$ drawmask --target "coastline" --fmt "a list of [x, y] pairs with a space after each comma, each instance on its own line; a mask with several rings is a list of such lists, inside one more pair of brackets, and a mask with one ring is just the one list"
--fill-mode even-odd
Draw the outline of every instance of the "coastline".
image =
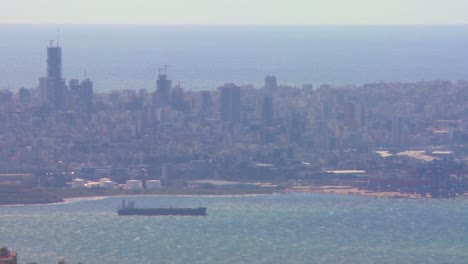
[[[281, 190], [269, 188], [261, 189], [170, 189], [148, 190], [132, 190], [88, 189], [53, 189], [48, 191], [55, 196], [62, 199], [59, 201], [47, 202], [41, 201], [30, 201], [26, 203], [21, 202], [4, 204], [0, 203], [0, 206], [42, 205], [45, 204], [56, 204], [65, 203], [83, 200], [94, 200], [103, 199], [109, 197], [152, 196], [243, 196], [250, 196], [265, 195], [298, 193], [321, 194], [337, 195], [344, 196], [356, 196], [380, 198], [421, 199], [431, 199], [431, 197], [424, 197], [415, 193], [407, 193], [383, 191], [376, 191], [361, 189], [355, 187], [342, 185], [344, 186], [297, 186], [291, 187]], [[463, 194], [458, 197], [468, 197], [468, 194]]]
[[66, 200], [85, 198], [93, 198], [119, 196], [155, 196], [159, 195], [170, 196], [195, 196], [199, 195], [210, 196], [234, 196], [257, 195], [265, 195], [277, 193], [279, 192], [271, 188], [251, 189], [193, 189], [165, 188], [166, 189], [150, 190], [127, 190], [105, 189], [61, 189], [56, 189], [51, 191]]
[[257, 189], [245, 190], [240, 189], [228, 190], [214, 190], [208, 189], [198, 190], [176, 189], [161, 189], [156, 191], [140, 190], [137, 191], [125, 190], [88, 189], [75, 190], [65, 189], [53, 189], [47, 191], [59, 199], [51, 200], [31, 199], [26, 202], [23, 200], [19, 199], [5, 203], [0, 202], [0, 207], [7, 206], [22, 206], [54, 204], [58, 204], [84, 200], [94, 200], [103, 199], [109, 197], [119, 197], [142, 196], [246, 196], [269, 195], [279, 193], [270, 189], [266, 190]]
[[[64, 192], [65, 190], [54, 191], [58, 195], [64, 194], [62, 198], [66, 201], [77, 199], [90, 199], [94, 198], [98, 199], [107, 197], [120, 196], [242, 196], [263, 195], [282, 194], [299, 193], [322, 194], [369, 197], [382, 198], [427, 199], [431, 197], [424, 197], [415, 193], [408, 193], [384, 191], [376, 191], [361, 189], [351, 186], [339, 185], [341, 186], [301, 186], [289, 187], [281, 190], [272, 188], [258, 189], [176, 189], [142, 190], [135, 191], [127, 190], [83, 190], [72, 192]], [[460, 196], [467, 196], [466, 194]]]
[[349, 186], [300, 186], [296, 187], [292, 187], [285, 190], [285, 192], [290, 193], [309, 193], [332, 194], [338, 195], [357, 196], [371, 197], [382, 198], [394, 198], [417, 199], [423, 199], [429, 197], [422, 197], [421, 195], [413, 193], [390, 192], [388, 191], [376, 191], [361, 189], [355, 187]]

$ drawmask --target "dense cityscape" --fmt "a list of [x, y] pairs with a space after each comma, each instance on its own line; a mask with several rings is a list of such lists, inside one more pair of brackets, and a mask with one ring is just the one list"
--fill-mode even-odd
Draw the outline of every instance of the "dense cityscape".
[[104, 94], [94, 89], [92, 80], [65, 79], [62, 75], [62, 47], [51, 42], [47, 50], [47, 75], [39, 79], [39, 87], [14, 91], [4, 89], [0, 91], [0, 144], [1, 182], [31, 187], [66, 188], [115, 188], [119, 185], [131, 189], [170, 187], [182, 189], [211, 188], [250, 188], [273, 187], [277, 190], [289, 189], [302, 190], [325, 185], [348, 186], [377, 191], [393, 191], [435, 197], [451, 197], [464, 192], [465, 186], [466, 145], [468, 141], [468, 81], [424, 81], [413, 83], [394, 83], [382, 82], [360, 85], [342, 85], [338, 87], [325, 83], [318, 87], [308, 84], [297, 87], [282, 84], [274, 75], [265, 77], [264, 87], [227, 83], [216, 88], [199, 91], [184, 90], [182, 83], [174, 84], [170, 79], [168, 66], [159, 68], [155, 88], [115, 90]]
[[0, 10], [0, 222], [0, 264], [118, 264], [122, 263], [223, 264], [321, 264], [468, 263], [468, 26], [468, 1], [370, 0], [204, 1], [113, 1], [23, 0], [2, 2]]

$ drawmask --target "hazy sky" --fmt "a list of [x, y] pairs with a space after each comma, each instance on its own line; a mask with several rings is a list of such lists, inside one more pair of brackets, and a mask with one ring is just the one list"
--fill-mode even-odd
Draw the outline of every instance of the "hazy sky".
[[75, 24], [222, 24], [468, 24], [468, 0], [165, 0], [23, 0], [0, 0], [0, 23], [30, 23]]

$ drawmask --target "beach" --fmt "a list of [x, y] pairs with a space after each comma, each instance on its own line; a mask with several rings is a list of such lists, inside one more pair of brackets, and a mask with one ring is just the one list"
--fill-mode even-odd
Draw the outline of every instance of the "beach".
[[292, 193], [298, 192], [303, 193], [321, 193], [328, 194], [345, 195], [362, 196], [366, 196], [382, 198], [396, 198], [419, 199], [424, 198], [420, 194], [412, 193], [406, 193], [391, 191], [375, 191], [357, 188], [352, 186], [297, 186], [286, 189], [285, 192]]

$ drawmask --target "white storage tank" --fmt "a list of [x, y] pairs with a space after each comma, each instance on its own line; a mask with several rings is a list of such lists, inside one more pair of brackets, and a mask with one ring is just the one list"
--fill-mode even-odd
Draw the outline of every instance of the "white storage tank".
[[88, 181], [86, 184], [87, 188], [92, 189], [98, 188], [100, 187], [100, 183], [98, 182]]
[[107, 178], [101, 178], [99, 181], [99, 183], [110, 181], [113, 181], [111, 179]]
[[149, 189], [157, 189], [161, 188], [161, 181], [159, 180], [147, 180], [146, 183], [146, 188]]
[[110, 181], [100, 181], [99, 186], [101, 187], [99, 188], [111, 189], [115, 187], [115, 183], [114, 182], [109, 180]]
[[138, 189], [142, 189], [142, 181], [140, 180], [127, 180], [125, 185], [125, 189], [133, 189], [131, 190]]
[[76, 189], [85, 188], [86, 182], [85, 180], [77, 178], [73, 180], [71, 185], [72, 189]]

